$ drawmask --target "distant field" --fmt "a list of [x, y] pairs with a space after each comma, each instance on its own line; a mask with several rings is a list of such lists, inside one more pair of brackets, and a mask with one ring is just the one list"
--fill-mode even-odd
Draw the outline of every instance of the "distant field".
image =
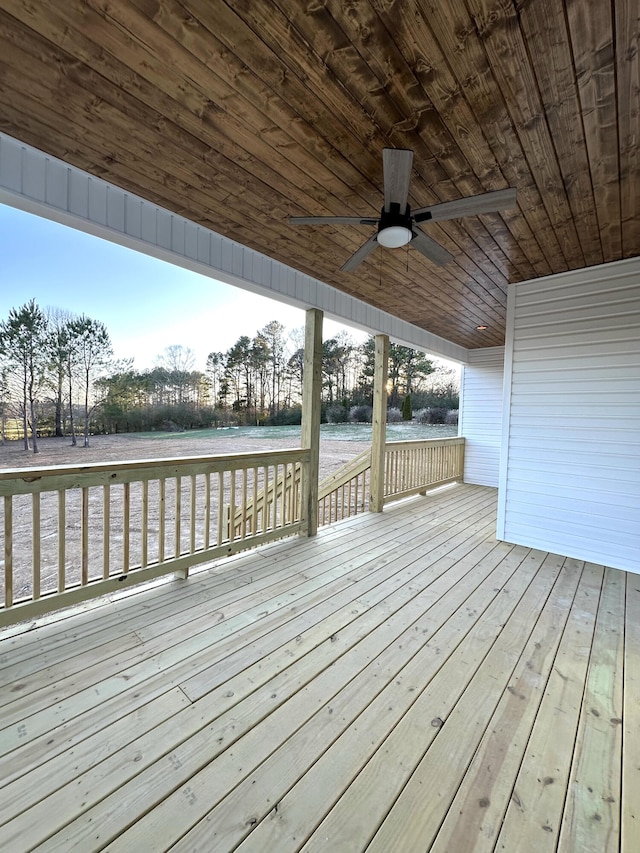
[[[231, 439], [235, 436], [241, 441], [248, 439], [271, 440], [275, 439], [279, 440], [290, 439], [292, 443], [298, 444], [300, 437], [300, 426], [283, 426], [257, 427], [229, 427], [172, 433], [151, 432], [130, 434], [132, 438], [179, 439]], [[457, 427], [446, 425], [426, 425], [399, 423], [387, 425], [387, 437], [390, 441], [427, 439], [457, 436]], [[370, 424], [321, 424], [321, 439], [328, 439], [338, 441], [370, 441], [372, 428]]]
[[[82, 438], [78, 437], [78, 447], [71, 447], [69, 438], [42, 438], [38, 440], [40, 452], [36, 455], [24, 451], [22, 440], [9, 441], [0, 447], [0, 468], [12, 468], [72, 464], [76, 465], [93, 462], [227, 454], [241, 452], [259, 452], [264, 450], [300, 447], [300, 426], [278, 427], [248, 427], [199, 430], [171, 433], [157, 432], [91, 436], [89, 449], [82, 447]], [[321, 426], [321, 478], [369, 447], [371, 440], [371, 425], [332, 425], [326, 424]], [[441, 425], [430, 426], [399, 424], [391, 424], [386, 428], [389, 441], [451, 437], [457, 435], [457, 427]]]

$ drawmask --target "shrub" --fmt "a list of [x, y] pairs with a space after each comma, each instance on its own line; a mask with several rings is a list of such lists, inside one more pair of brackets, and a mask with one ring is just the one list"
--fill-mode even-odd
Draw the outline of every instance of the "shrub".
[[371, 423], [373, 410], [371, 406], [366, 405], [352, 406], [349, 413], [349, 420], [354, 423]]
[[300, 425], [302, 413], [301, 406], [294, 406], [281, 409], [277, 414], [269, 416], [265, 419], [264, 424], [270, 426]]
[[392, 407], [387, 410], [387, 423], [397, 423], [403, 421], [403, 415], [400, 409]]
[[423, 424], [445, 424], [448, 413], [448, 410], [441, 407], [428, 407], [417, 412], [415, 417], [418, 423]]
[[433, 424], [444, 424], [446, 419], [447, 413], [447, 409], [443, 407], [429, 407], [429, 422]]
[[334, 424], [347, 423], [349, 419], [349, 412], [342, 404], [337, 404], [327, 407], [325, 415], [328, 423]]
[[445, 419], [445, 423], [448, 425], [457, 425], [459, 418], [459, 413], [457, 409], [451, 409], [447, 411]]
[[174, 421], [168, 420], [164, 420], [161, 425], [161, 430], [167, 432], [180, 432], [184, 431], [184, 427], [178, 424]]

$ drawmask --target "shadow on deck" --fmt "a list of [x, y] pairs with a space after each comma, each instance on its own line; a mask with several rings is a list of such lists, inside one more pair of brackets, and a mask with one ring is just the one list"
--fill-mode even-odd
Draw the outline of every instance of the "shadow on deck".
[[0, 634], [2, 692], [0, 849], [157, 851], [165, 849], [215, 851], [468, 851], [638, 851], [640, 796], [640, 584], [637, 576], [495, 541], [496, 493], [481, 487], [457, 486], [391, 506], [381, 515], [363, 515], [322, 530], [315, 539], [282, 541], [192, 575], [188, 582], [172, 581], [97, 602], [28, 630], [14, 627]]

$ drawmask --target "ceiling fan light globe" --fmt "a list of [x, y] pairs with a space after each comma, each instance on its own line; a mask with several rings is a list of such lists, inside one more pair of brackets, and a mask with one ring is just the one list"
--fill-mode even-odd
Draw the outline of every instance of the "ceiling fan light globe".
[[381, 245], [387, 248], [398, 248], [407, 244], [411, 241], [413, 235], [410, 229], [400, 225], [394, 225], [381, 229], [378, 233], [377, 238], [377, 242]]

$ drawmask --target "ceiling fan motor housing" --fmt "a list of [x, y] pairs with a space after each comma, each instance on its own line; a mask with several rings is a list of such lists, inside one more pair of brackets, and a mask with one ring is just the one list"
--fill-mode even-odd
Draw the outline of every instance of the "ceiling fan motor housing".
[[388, 211], [382, 208], [378, 228], [377, 240], [380, 244], [389, 248], [397, 248], [407, 244], [413, 238], [413, 221], [411, 215], [410, 205], [406, 204], [404, 212], [401, 212], [401, 207], [399, 203], [391, 202]]

